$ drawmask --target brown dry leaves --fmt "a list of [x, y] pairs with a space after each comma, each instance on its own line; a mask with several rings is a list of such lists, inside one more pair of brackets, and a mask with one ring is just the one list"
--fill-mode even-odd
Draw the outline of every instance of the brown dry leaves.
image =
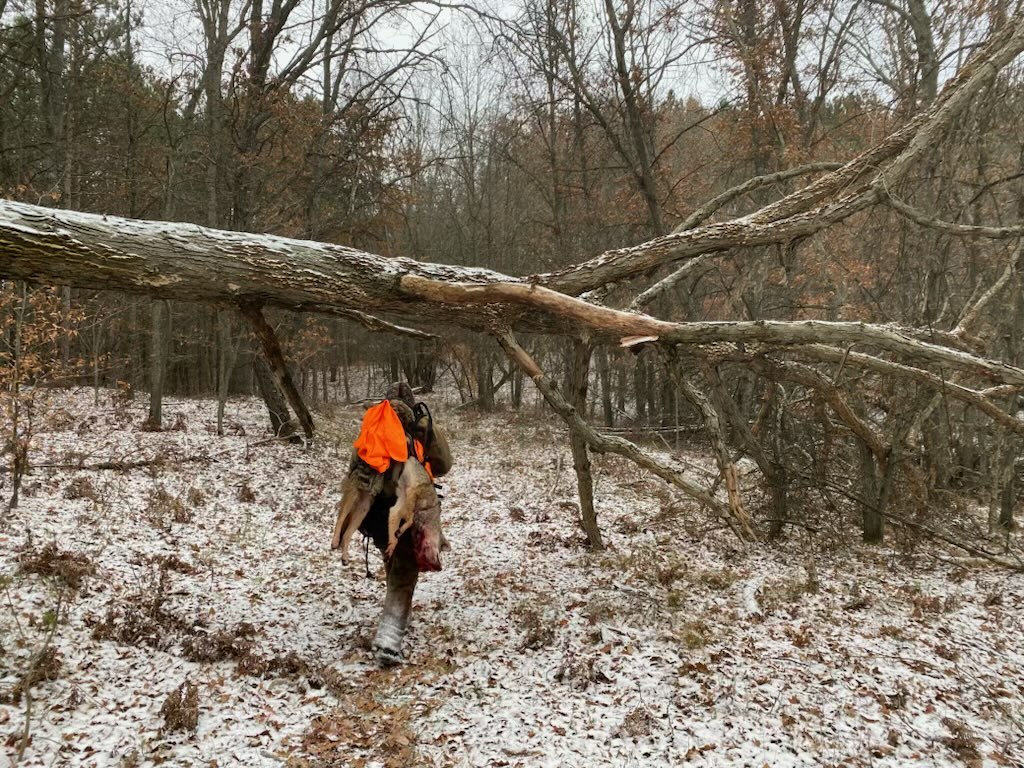
[[95, 574], [96, 566], [87, 556], [61, 550], [53, 541], [36, 550], [27, 550], [19, 555], [19, 569], [24, 573], [55, 579], [72, 591], [78, 591], [86, 578]]
[[311, 758], [294, 758], [288, 761], [289, 768], [321, 768], [344, 767], [361, 768], [371, 761], [384, 763], [385, 768], [399, 768], [420, 763], [417, 753], [417, 736], [412, 726], [413, 712], [409, 703], [390, 704], [379, 701], [372, 693], [359, 692], [341, 698], [339, 706], [315, 718], [303, 740], [303, 749]]

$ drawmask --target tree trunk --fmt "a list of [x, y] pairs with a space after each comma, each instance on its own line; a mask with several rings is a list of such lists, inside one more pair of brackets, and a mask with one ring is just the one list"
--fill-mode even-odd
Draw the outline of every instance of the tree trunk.
[[264, 317], [261, 309], [257, 305], [247, 304], [241, 307], [242, 314], [247, 319], [260, 342], [271, 373], [278, 389], [283, 393], [291, 408], [295, 413], [305, 435], [307, 441], [312, 441], [314, 432], [314, 423], [290, 374], [275, 333]]
[[477, 407], [486, 412], [495, 410], [495, 390], [493, 378], [493, 368], [494, 362], [489, 351], [478, 348], [475, 355], [477, 387]]
[[436, 384], [437, 372], [437, 346], [433, 344], [424, 344], [411, 342], [403, 342], [401, 356], [401, 367], [406, 380], [412, 387], [420, 389], [424, 392], [431, 392]]
[[278, 387], [267, 363], [262, 354], [254, 351], [252, 360], [257, 386], [261, 397], [267, 407], [273, 433], [280, 437], [294, 437], [294, 441], [298, 441], [298, 437], [294, 435], [297, 426], [291, 419], [291, 415], [284, 397]]
[[888, 472], [879, 472], [874, 453], [870, 449], [861, 439], [857, 441], [861, 461], [860, 484], [862, 515], [862, 538], [865, 543], [882, 543], [884, 539], [884, 515], [887, 502]]
[[31, 409], [26, 413], [22, 406], [22, 380], [27, 377], [24, 369], [23, 350], [24, 328], [29, 305], [27, 283], [21, 282], [18, 286], [20, 301], [14, 310], [14, 322], [8, 330], [10, 341], [8, 345], [13, 357], [13, 369], [9, 384], [10, 408], [11, 406], [9, 449], [12, 455], [11, 464], [12, 488], [7, 507], [8, 514], [18, 506], [22, 479], [28, 467], [28, 448], [31, 437]]
[[676, 370], [674, 360], [667, 363], [672, 366], [672, 376], [665, 377], [671, 380], [675, 379], [686, 398], [700, 411], [703, 417], [705, 431], [709, 437], [721, 478], [726, 488], [731, 515], [741, 526], [750, 539], [756, 538], [750, 520], [742, 502], [736, 468], [729, 452], [726, 437], [718, 411], [706, 395], [685, 376]]
[[349, 371], [349, 363], [348, 340], [344, 339], [342, 345], [342, 353], [343, 357], [342, 372], [343, 384], [345, 395], [345, 400], [347, 404], [352, 402], [350, 386]]
[[513, 372], [511, 383], [511, 397], [512, 407], [517, 411], [521, 410], [522, 404], [523, 381], [524, 377], [522, 371], [517, 367]]
[[634, 359], [634, 386], [635, 416], [637, 424], [645, 424], [646, 420], [647, 386], [646, 382], [647, 376], [647, 369], [646, 360], [641, 356]]
[[98, 407], [100, 403], [100, 362], [101, 356], [99, 350], [101, 327], [100, 323], [98, 320], [94, 322], [92, 333], [93, 348], [92, 361], [92, 379], [94, 400], [94, 407]]
[[62, 367], [67, 370], [70, 366], [71, 350], [71, 329], [70, 325], [71, 303], [71, 286], [65, 286], [61, 292], [62, 323], [60, 343], [60, 358]]
[[599, 434], [581, 418], [576, 410], [561, 394], [535, 362], [523, 349], [509, 330], [498, 332], [497, 340], [510, 359], [530, 377], [546, 401], [571, 428], [583, 436], [590, 447], [599, 452], [621, 455], [665, 480], [711, 510], [731, 528], [743, 542], [747, 539], [745, 533], [736, 527], [727, 509], [705, 489], [688, 478], [682, 473], [668, 466], [655, 457], [647, 454], [629, 441], [618, 437]]
[[223, 436], [223, 423], [225, 408], [238, 351], [241, 341], [241, 333], [237, 339], [232, 339], [232, 322], [231, 317], [225, 309], [217, 312], [217, 320], [219, 339], [219, 354], [217, 404], [217, 434]]
[[612, 405], [612, 380], [608, 352], [606, 348], [602, 346], [597, 351], [597, 362], [598, 376], [601, 388], [601, 400], [603, 419], [605, 426], [614, 427], [615, 417]]
[[1014, 514], [1016, 503], [1016, 483], [1015, 472], [1012, 468], [1010, 474], [1004, 486], [1001, 498], [1000, 513], [997, 522], [997, 526], [1000, 530], [1007, 531], [1013, 530], [1014, 526]]
[[168, 359], [170, 314], [168, 301], [157, 300], [152, 303], [152, 320], [149, 380], [150, 398], [148, 416], [144, 424], [146, 430], [158, 431], [162, 429], [162, 399]]
[[737, 442], [743, 446], [745, 452], [754, 459], [768, 486], [771, 503], [771, 518], [769, 522], [769, 538], [774, 539], [781, 535], [784, 525], [788, 518], [788, 484], [785, 466], [782, 460], [781, 447], [782, 440], [781, 429], [772, 430], [777, 442], [776, 446], [777, 456], [772, 460], [749, 426], [740, 408], [727, 389], [716, 366], [707, 366], [706, 371], [716, 409], [723, 414]]
[[643, 363], [646, 369], [645, 386], [644, 396], [646, 400], [647, 422], [650, 425], [657, 425], [659, 415], [658, 411], [657, 384], [659, 372], [659, 366], [655, 365], [650, 359], [645, 359]]
[[615, 366], [617, 372], [616, 401], [616, 409], [621, 414], [626, 414], [626, 393], [628, 385], [627, 382], [627, 368], [624, 361], [618, 360]]
[[[586, 437], [579, 429], [570, 423], [570, 441], [577, 481], [582, 523], [592, 550], [603, 550], [604, 546], [594, 506], [593, 480]], [[572, 407], [581, 419], [585, 418], [592, 346], [589, 342], [577, 338], [573, 343], [566, 387]]]

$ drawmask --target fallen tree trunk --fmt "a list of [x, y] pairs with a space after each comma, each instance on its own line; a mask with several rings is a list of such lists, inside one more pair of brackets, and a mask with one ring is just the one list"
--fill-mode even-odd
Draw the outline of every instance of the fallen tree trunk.
[[[139, 221], [0, 201], [0, 276], [91, 288], [141, 292], [165, 298], [221, 304], [251, 303], [341, 315], [373, 327], [426, 337], [422, 331], [387, 325], [365, 312], [398, 313], [429, 320], [442, 320], [484, 331], [494, 324], [493, 310], [467, 309], [459, 303], [447, 303], [423, 290], [430, 285], [458, 284], [471, 287], [503, 286], [525, 291], [539, 285], [553, 289], [551, 293], [577, 295], [610, 282], [643, 275], [673, 262], [734, 248], [785, 242], [817, 232], [887, 198], [891, 185], [931, 146], [970, 100], [1024, 49], [1024, 20], [1015, 15], [980, 49], [945, 88], [933, 106], [874, 147], [806, 187], [747, 216], [730, 221], [701, 225], [635, 246], [609, 251], [587, 262], [545, 275], [512, 277], [484, 269], [424, 263], [401, 257], [389, 258], [342, 246], [280, 237], [215, 230], [184, 223]], [[563, 332], [577, 330], [556, 305], [541, 305], [546, 314], [526, 311], [515, 297], [493, 293], [485, 300], [504, 304], [502, 322], [529, 330]]]
[[675, 345], [697, 345], [727, 342], [755, 343], [773, 346], [788, 346], [820, 343], [842, 345], [863, 344], [927, 362], [969, 371], [994, 381], [1024, 386], [1024, 370], [996, 360], [988, 360], [958, 349], [919, 340], [915, 331], [894, 326], [854, 322], [794, 321], [692, 322], [676, 323], [596, 305], [546, 288], [510, 282], [486, 285], [435, 281], [408, 274], [400, 280], [406, 291], [436, 302], [489, 305], [518, 304], [541, 309], [575, 321], [599, 335], [622, 338], [625, 345], [632, 344], [631, 337], [637, 337], [641, 343], [659, 343]]
[[[144, 221], [46, 208], [0, 200], [0, 276], [98, 289], [141, 293], [187, 301], [200, 301], [215, 304], [263, 304], [302, 311], [315, 311], [351, 318], [376, 330], [392, 330], [423, 338], [437, 338], [432, 334], [393, 325], [365, 315], [364, 309], [418, 314], [429, 309], [397, 289], [401, 275], [413, 273], [444, 281], [491, 282], [508, 278], [488, 270], [426, 264], [403, 258], [388, 258], [343, 246], [271, 236], [216, 230], [183, 223]], [[430, 313], [441, 318], [445, 311], [434, 308]]]
[[513, 277], [483, 269], [426, 264], [403, 258], [391, 259], [340, 246], [277, 237], [210, 230], [192, 225], [119, 219], [0, 201], [0, 276], [72, 284], [85, 287], [146, 292], [186, 300], [238, 304], [264, 304], [350, 316], [355, 312], [379, 328], [432, 336], [371, 318], [354, 307], [412, 314], [424, 319], [459, 324], [486, 331], [497, 317], [531, 331], [568, 332], [582, 327], [608, 339], [639, 335], [656, 336], [661, 343], [690, 345], [726, 341], [776, 345], [861, 343], [936, 364], [977, 373], [992, 381], [1024, 386], [1024, 370], [941, 345], [917, 340], [912, 330], [870, 324], [811, 321], [676, 323], [607, 308]]

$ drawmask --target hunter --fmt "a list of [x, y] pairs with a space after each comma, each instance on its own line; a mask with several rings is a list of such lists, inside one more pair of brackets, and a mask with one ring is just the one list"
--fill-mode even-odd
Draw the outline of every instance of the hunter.
[[[393, 556], [386, 561], [387, 591], [373, 646], [378, 662], [385, 667], [403, 662], [402, 643], [411, 611], [413, 595], [420, 571], [440, 570], [440, 563], [436, 557], [424, 558], [417, 538], [425, 535], [422, 530], [414, 526], [400, 537]], [[453, 461], [447, 439], [443, 431], [434, 424], [429, 410], [425, 404], [416, 402], [412, 388], [406, 382], [394, 382], [384, 396], [400, 419], [410, 443], [417, 440], [422, 449], [422, 462], [434, 479], [439, 478], [449, 472]], [[392, 462], [386, 471], [380, 472], [359, 458], [358, 451], [353, 450], [348, 477], [375, 496], [360, 530], [382, 553], [388, 544], [388, 513], [396, 499], [396, 484], [402, 470], [402, 463]], [[429, 532], [440, 537], [441, 549], [447, 548], [437, 520], [437, 530]]]

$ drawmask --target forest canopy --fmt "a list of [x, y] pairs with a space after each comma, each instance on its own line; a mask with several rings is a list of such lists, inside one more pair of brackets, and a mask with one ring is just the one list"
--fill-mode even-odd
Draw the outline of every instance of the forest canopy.
[[[1022, 19], [1006, 3], [836, 2], [683, 4], [667, 0], [585, 4], [535, 0], [489, 7], [369, 0], [320, 6], [295, 0], [207, 0], [177, 7], [55, 0], [0, 7], [0, 207], [0, 265], [9, 317], [28, 307], [28, 290], [15, 279], [63, 286], [64, 359], [90, 359], [93, 383], [151, 391], [151, 426], [160, 428], [159, 395], [260, 390], [280, 431], [295, 417], [308, 438], [315, 428], [305, 401], [327, 400], [326, 376], [362, 363], [429, 389], [441, 371], [453, 375], [465, 404], [521, 407], [524, 375], [568, 425], [580, 487], [581, 516], [592, 546], [602, 546], [587, 457], [590, 451], [621, 453], [723, 517], [741, 539], [780, 534], [823, 508], [878, 542], [888, 520], [950, 538], [942, 512], [967, 499], [987, 507], [992, 532], [1012, 528], [1017, 495], [1021, 358], [1021, 81]], [[720, 471], [710, 486], [649, 449], [655, 435], [679, 442], [695, 427]], [[735, 468], [742, 457], [756, 464], [760, 492], [744, 499]], [[980, 539], [969, 550], [996, 558]]]

